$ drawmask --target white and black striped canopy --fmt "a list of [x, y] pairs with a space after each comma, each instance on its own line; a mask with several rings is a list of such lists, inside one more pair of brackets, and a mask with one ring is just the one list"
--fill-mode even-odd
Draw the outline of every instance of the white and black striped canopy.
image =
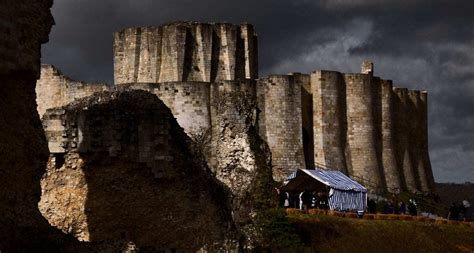
[[[344, 211], [364, 211], [367, 203], [367, 189], [356, 181], [350, 178], [341, 172], [336, 170], [320, 169], [309, 170], [305, 169], [299, 169], [292, 173], [287, 179], [282, 189], [283, 191], [321, 190], [321, 185], [324, 185], [328, 187], [327, 191], [329, 204], [330, 209]], [[320, 184], [314, 182], [320, 182]]]
[[318, 181], [334, 189], [348, 191], [367, 192], [366, 188], [354, 180], [350, 178], [341, 172], [336, 170], [316, 169], [309, 170], [305, 169], [299, 169], [294, 172], [289, 176], [285, 182], [286, 185], [290, 181], [298, 176], [298, 173], [304, 173], [308, 175]]

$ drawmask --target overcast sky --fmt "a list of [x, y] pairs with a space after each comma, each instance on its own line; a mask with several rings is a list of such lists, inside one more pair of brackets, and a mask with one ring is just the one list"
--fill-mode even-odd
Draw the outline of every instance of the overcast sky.
[[50, 35], [50, 42], [43, 47], [43, 63], [53, 64], [60, 68], [64, 74], [78, 80], [113, 83], [112, 33], [124, 27], [154, 25], [176, 20], [221, 22], [225, 21], [235, 23], [248, 22], [254, 24], [259, 37], [259, 51], [260, 77], [271, 73], [308, 72], [317, 69], [335, 70], [343, 72], [358, 72], [362, 59], [372, 59], [375, 64], [375, 74], [385, 79], [392, 79], [395, 85], [415, 89], [427, 89], [429, 96], [429, 143], [431, 160], [436, 182], [474, 182], [474, 15], [474, 1], [378, 0], [240, 0], [233, 1], [215, 0], [56, 0], [52, 9], [56, 22]]

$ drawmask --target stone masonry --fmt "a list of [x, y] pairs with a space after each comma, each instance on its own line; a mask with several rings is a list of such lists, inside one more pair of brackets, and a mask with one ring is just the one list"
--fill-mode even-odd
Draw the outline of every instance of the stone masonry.
[[38, 112], [41, 118], [48, 108], [59, 107], [68, 104], [76, 99], [88, 96], [95, 92], [109, 90], [109, 86], [104, 83], [95, 84], [78, 81], [73, 80], [63, 75], [59, 69], [51, 65], [41, 65], [41, 79], [37, 80], [36, 91], [37, 96], [45, 99], [38, 100]]
[[[374, 76], [374, 63], [366, 61], [361, 64], [361, 73], [342, 73], [334, 71], [316, 70], [309, 74], [272, 75], [258, 80], [258, 69], [257, 36], [252, 25], [247, 24], [235, 25], [224, 23], [175, 22], [155, 27], [127, 28], [114, 34], [114, 72], [116, 88], [147, 90], [158, 96], [169, 107], [179, 123], [188, 134], [212, 132], [212, 127], [218, 121], [214, 102], [219, 100], [218, 86], [223, 85], [231, 91], [253, 90], [257, 101], [256, 126], [262, 139], [267, 142], [271, 150], [274, 179], [281, 181], [291, 171], [297, 168], [308, 168], [321, 167], [341, 170], [375, 191], [396, 191], [427, 192], [433, 191], [434, 182], [429, 159], [427, 131], [427, 93], [393, 87], [392, 81]], [[51, 74], [45, 74], [38, 83], [38, 102], [40, 109], [58, 106], [57, 100], [50, 100], [45, 94], [54, 94], [59, 89], [73, 90], [80, 96], [94, 93], [94, 87], [82, 93], [77, 91], [86, 89], [79, 85], [63, 88], [66, 83], [55, 85]], [[215, 155], [211, 151], [208, 161], [212, 168], [217, 163]], [[43, 66], [45, 73], [52, 72], [50, 66]], [[107, 87], [98, 85], [96, 89]]]
[[41, 180], [42, 196], [38, 206], [42, 214], [54, 226], [82, 241], [91, 242], [112, 242], [124, 239], [132, 242], [137, 246], [160, 252], [166, 249], [178, 249], [184, 252], [196, 252], [204, 247], [210, 247], [208, 252], [218, 252], [211, 248], [225, 246], [230, 239], [238, 240], [227, 199], [227, 190], [216, 180], [200, 155], [193, 150], [191, 140], [177, 123], [168, 107], [154, 95], [145, 91], [131, 90], [125, 91], [99, 92], [85, 98], [76, 100], [63, 107], [48, 109], [42, 118], [51, 153], [46, 172]]

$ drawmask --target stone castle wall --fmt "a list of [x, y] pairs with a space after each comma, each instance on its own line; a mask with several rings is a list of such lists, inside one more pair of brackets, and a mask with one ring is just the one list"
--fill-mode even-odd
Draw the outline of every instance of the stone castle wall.
[[343, 132], [345, 121], [344, 117], [345, 107], [344, 103], [345, 93], [343, 78], [339, 72], [329, 71], [316, 71], [311, 74], [310, 86], [313, 97], [313, 104], [311, 105], [313, 109], [313, 114], [314, 150], [314, 160], [316, 165], [323, 165], [332, 168], [346, 171], [345, 150], [345, 140]]
[[[117, 89], [139, 89], [148, 91], [158, 96], [171, 110], [179, 123], [188, 134], [210, 131], [213, 137], [222, 128], [216, 125], [220, 116], [217, 109], [223, 94], [246, 95], [257, 103], [256, 126], [260, 135], [270, 146], [275, 179], [281, 180], [294, 169], [321, 167], [341, 170], [374, 190], [388, 190], [393, 192], [402, 190], [430, 192], [434, 184], [427, 147], [427, 92], [412, 91], [402, 88], [394, 88], [391, 81], [374, 76], [374, 65], [370, 62], [364, 62], [361, 67], [361, 73], [349, 74], [332, 71], [320, 70], [307, 74], [272, 75], [257, 80], [257, 40], [253, 26], [246, 24], [240, 25], [205, 23], [178, 22], [156, 27], [128, 28], [116, 33], [114, 41], [115, 83]], [[67, 104], [71, 97], [86, 96], [96, 89], [102, 89], [101, 85], [86, 87], [81, 83], [73, 84], [52, 68], [45, 68], [45, 74], [38, 83], [38, 101], [40, 110]], [[211, 154], [208, 158], [210, 164], [219, 164]], [[60, 149], [59, 142], [49, 148]]]
[[[433, 181], [427, 146], [427, 121], [426, 92], [410, 91], [404, 88], [393, 88], [392, 81], [373, 76], [373, 63], [363, 63], [361, 74], [346, 74], [333, 71], [314, 71], [309, 77], [298, 73], [301, 95], [301, 126], [303, 130], [311, 128], [313, 146], [303, 145], [305, 162], [309, 156], [314, 159], [314, 166], [341, 170], [360, 181], [373, 190], [387, 189], [392, 192], [407, 190], [414, 192], [428, 192], [433, 190]], [[287, 137], [296, 127], [287, 125], [277, 126], [277, 120], [266, 120], [264, 111], [259, 119], [260, 132], [275, 134], [274, 126]], [[270, 105], [266, 105], [265, 97], [270, 92], [259, 88], [259, 108], [273, 107], [272, 115], [278, 115], [290, 100], [283, 94]], [[285, 78], [273, 78], [274, 86], [283, 86], [289, 82]], [[298, 119], [296, 108], [292, 113], [286, 114], [287, 118]], [[268, 140], [273, 155], [278, 154], [272, 146], [272, 140]], [[295, 134], [304, 141], [305, 134]], [[271, 77], [263, 80], [267, 82]], [[292, 143], [290, 139], [285, 142]], [[287, 148], [284, 152], [292, 150]]]
[[52, 65], [41, 65], [41, 77], [36, 84], [36, 92], [37, 96], [43, 98], [37, 100], [38, 106], [38, 112], [41, 118], [48, 108], [58, 107], [63, 106], [73, 101], [76, 99], [89, 96], [96, 92], [108, 90], [111, 87], [104, 83], [95, 84], [78, 81], [73, 80], [63, 75], [59, 69]]
[[[82, 241], [91, 242], [102, 242], [119, 240], [125, 237], [139, 247], [146, 247], [147, 249], [174, 248], [184, 252], [195, 252], [206, 245], [217, 245], [226, 240], [232, 240], [235, 231], [226, 192], [217, 182], [198, 154], [193, 150], [191, 141], [178, 124], [169, 108], [153, 94], [143, 91], [115, 91], [95, 93], [91, 96], [77, 100], [65, 106], [47, 110], [43, 118], [46, 133], [51, 143], [51, 136], [63, 143], [63, 151], [51, 154], [46, 171], [41, 181], [43, 193], [38, 205], [41, 212], [52, 225]], [[60, 133], [49, 127], [58, 124], [64, 128]], [[101, 252], [99, 249], [90, 252]]]
[[379, 87], [377, 96], [378, 100], [377, 108], [380, 108], [379, 112], [381, 115], [381, 120], [379, 124], [380, 130], [380, 134], [382, 139], [381, 144], [382, 165], [384, 170], [385, 181], [388, 189], [401, 189], [403, 185], [401, 171], [397, 165], [395, 141], [394, 116], [395, 109], [394, 104], [394, 95], [392, 81], [379, 79]]
[[120, 85], [120, 88], [129, 89], [138, 89], [148, 91], [156, 95], [170, 108], [181, 127], [183, 127], [187, 133], [209, 129], [211, 124], [210, 111], [210, 100], [211, 88], [209, 83], [201, 82], [167, 82], [165, 83], [133, 83]]
[[353, 175], [364, 182], [370, 182], [373, 188], [381, 189], [383, 186], [382, 177], [380, 172], [381, 166], [377, 152], [377, 147], [376, 128], [375, 122], [377, 116], [374, 112], [376, 106], [375, 101], [374, 87], [376, 84], [369, 74], [345, 74], [344, 77], [346, 85], [347, 125], [347, 149], [350, 153], [349, 168]]
[[301, 86], [292, 75], [272, 75], [267, 78], [258, 80], [257, 90], [260, 113], [259, 116], [260, 134], [267, 142], [272, 152], [272, 161], [274, 168], [275, 178], [282, 180], [288, 175], [288, 171], [305, 167], [305, 162], [303, 148], [302, 117]]
[[210, 24], [206, 23], [177, 22], [157, 27], [147, 27], [127, 28], [114, 34], [114, 62], [115, 84], [130, 83], [153, 83], [186, 81], [211, 82], [221, 80], [254, 79], [258, 77], [257, 54], [257, 38], [252, 25], [246, 24], [236, 25], [225, 23]]

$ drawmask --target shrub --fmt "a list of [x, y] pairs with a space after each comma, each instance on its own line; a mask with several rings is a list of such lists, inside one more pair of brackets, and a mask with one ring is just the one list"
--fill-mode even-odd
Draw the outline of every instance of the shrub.
[[275, 250], [280, 250], [291, 249], [295, 250], [301, 248], [302, 244], [299, 237], [295, 232], [294, 228], [289, 222], [287, 218], [285, 210], [280, 208], [271, 208], [269, 209], [263, 209], [258, 211], [255, 218], [255, 226], [259, 235], [259, 244], [264, 248]]

